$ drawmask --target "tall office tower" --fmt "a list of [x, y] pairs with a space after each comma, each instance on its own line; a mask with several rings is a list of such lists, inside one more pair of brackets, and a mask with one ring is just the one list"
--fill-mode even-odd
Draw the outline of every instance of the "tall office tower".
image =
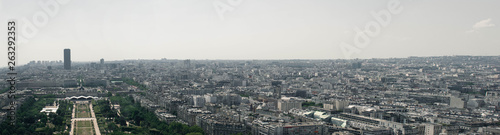
[[355, 62], [353, 63], [352, 64], [352, 68], [354, 69], [358, 69], [362, 67], [362, 62]]
[[70, 49], [64, 49], [64, 69], [69, 70], [71, 69], [71, 56]]
[[273, 97], [277, 99], [281, 99], [281, 86], [282, 82], [280, 81], [272, 81], [272, 86], [274, 90]]
[[189, 79], [190, 77], [191, 63], [189, 59], [187, 59], [183, 61], [184, 68], [182, 72], [181, 70], [181, 79]]
[[104, 64], [104, 59], [102, 58], [101, 57], [100, 62], [101, 65]]
[[184, 65], [186, 69], [190, 69], [191, 68], [191, 64], [190, 59], [186, 59], [188, 60], [184, 60]]

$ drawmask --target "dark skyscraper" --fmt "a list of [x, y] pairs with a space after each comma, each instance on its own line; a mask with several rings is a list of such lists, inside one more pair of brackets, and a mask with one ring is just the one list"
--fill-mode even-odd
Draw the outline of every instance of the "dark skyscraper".
[[281, 91], [282, 87], [281, 89], [282, 82], [280, 81], [272, 81], [272, 86], [274, 90], [273, 95], [273, 97], [277, 99], [281, 99]]
[[64, 49], [64, 69], [69, 70], [71, 69], [71, 54], [70, 49]]
[[101, 57], [100, 62], [101, 65], [104, 64], [104, 59], [102, 58]]
[[184, 60], [184, 65], [186, 69], [190, 69], [191, 68], [191, 64], [190, 59], [186, 59], [188, 60]]

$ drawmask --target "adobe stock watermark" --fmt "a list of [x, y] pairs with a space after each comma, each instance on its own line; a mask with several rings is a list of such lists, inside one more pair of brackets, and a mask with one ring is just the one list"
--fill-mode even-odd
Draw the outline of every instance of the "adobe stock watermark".
[[387, 9], [383, 9], [379, 11], [375, 12], [376, 11], [371, 11], [370, 13], [375, 20], [370, 21], [366, 23], [363, 30], [357, 27], [354, 27], [355, 34], [353, 40], [354, 45], [343, 42], [340, 43], [340, 48], [343, 54], [346, 59], [350, 59], [353, 54], [358, 54], [371, 43], [371, 38], [379, 36], [383, 28], [387, 27], [392, 21], [393, 14], [394, 15], [400, 14], [403, 10], [403, 6], [402, 8], [401, 3], [399, 0], [392, 0], [387, 3]]
[[228, 12], [233, 12], [237, 6], [238, 7], [243, 1], [244, 0], [226, 0], [226, 2], [222, 2], [222, 0], [216, 0], [212, 3], [217, 13], [217, 14], [222, 21], [226, 20], [225, 19], [224, 14], [226, 14]]
[[17, 58], [16, 50], [17, 42], [16, 37], [17, 39], [18, 35], [16, 28], [18, 27], [17, 21], [10, 19], [7, 23], [7, 45], [8, 43], [7, 52], [8, 60], [7, 64], [9, 71], [6, 75], [10, 77], [7, 79], [8, 85], [9, 83], [8, 94], [9, 103], [8, 106], [9, 106], [7, 118], [8, 118], [10, 125], [15, 125], [16, 119], [16, 108], [15, 95], [17, 90], [16, 85], [16, 77], [17, 73], [15, 69], [16, 67], [16, 56]]
[[28, 43], [30, 39], [34, 38], [38, 33], [40, 29], [44, 27], [49, 23], [50, 19], [54, 18], [59, 12], [61, 8], [61, 6], [68, 4], [71, 0], [41, 0], [37, 2], [39, 3], [38, 4], [41, 8], [41, 10], [35, 12], [30, 19], [26, 17], [22, 17], [20, 21], [21, 23], [19, 41], [21, 43]]

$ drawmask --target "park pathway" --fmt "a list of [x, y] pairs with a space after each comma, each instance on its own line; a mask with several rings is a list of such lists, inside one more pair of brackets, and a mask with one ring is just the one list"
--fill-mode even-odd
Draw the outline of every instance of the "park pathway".
[[93, 117], [93, 122], [96, 135], [101, 135], [98, 125], [97, 120], [95, 116], [95, 113], [94, 112], [92, 103], [90, 103], [89, 107], [90, 105], [91, 115], [92, 119]]
[[74, 104], [72, 113], [71, 126], [70, 135], [74, 135], [74, 131], [76, 127], [75, 126], [76, 121], [91, 121], [93, 122], [93, 126], [95, 130], [95, 134], [97, 135], [101, 135], [95, 115], [91, 101], [88, 105], [89, 105], [91, 113], [91, 117], [89, 118], [75, 118], [75, 113], [76, 105], [77, 103]]

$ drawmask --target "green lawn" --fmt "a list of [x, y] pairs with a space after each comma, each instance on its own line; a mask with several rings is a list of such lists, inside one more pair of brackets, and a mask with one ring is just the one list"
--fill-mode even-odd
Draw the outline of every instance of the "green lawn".
[[92, 122], [90, 121], [78, 121], [74, 124], [76, 124], [75, 135], [94, 135], [94, 130], [92, 124]]
[[80, 127], [92, 127], [92, 122], [90, 121], [77, 121], [77, 125]]
[[88, 105], [89, 104], [78, 104], [76, 110], [75, 109], [76, 116], [74, 117], [79, 118], [86, 118], [91, 117], [90, 109]]

